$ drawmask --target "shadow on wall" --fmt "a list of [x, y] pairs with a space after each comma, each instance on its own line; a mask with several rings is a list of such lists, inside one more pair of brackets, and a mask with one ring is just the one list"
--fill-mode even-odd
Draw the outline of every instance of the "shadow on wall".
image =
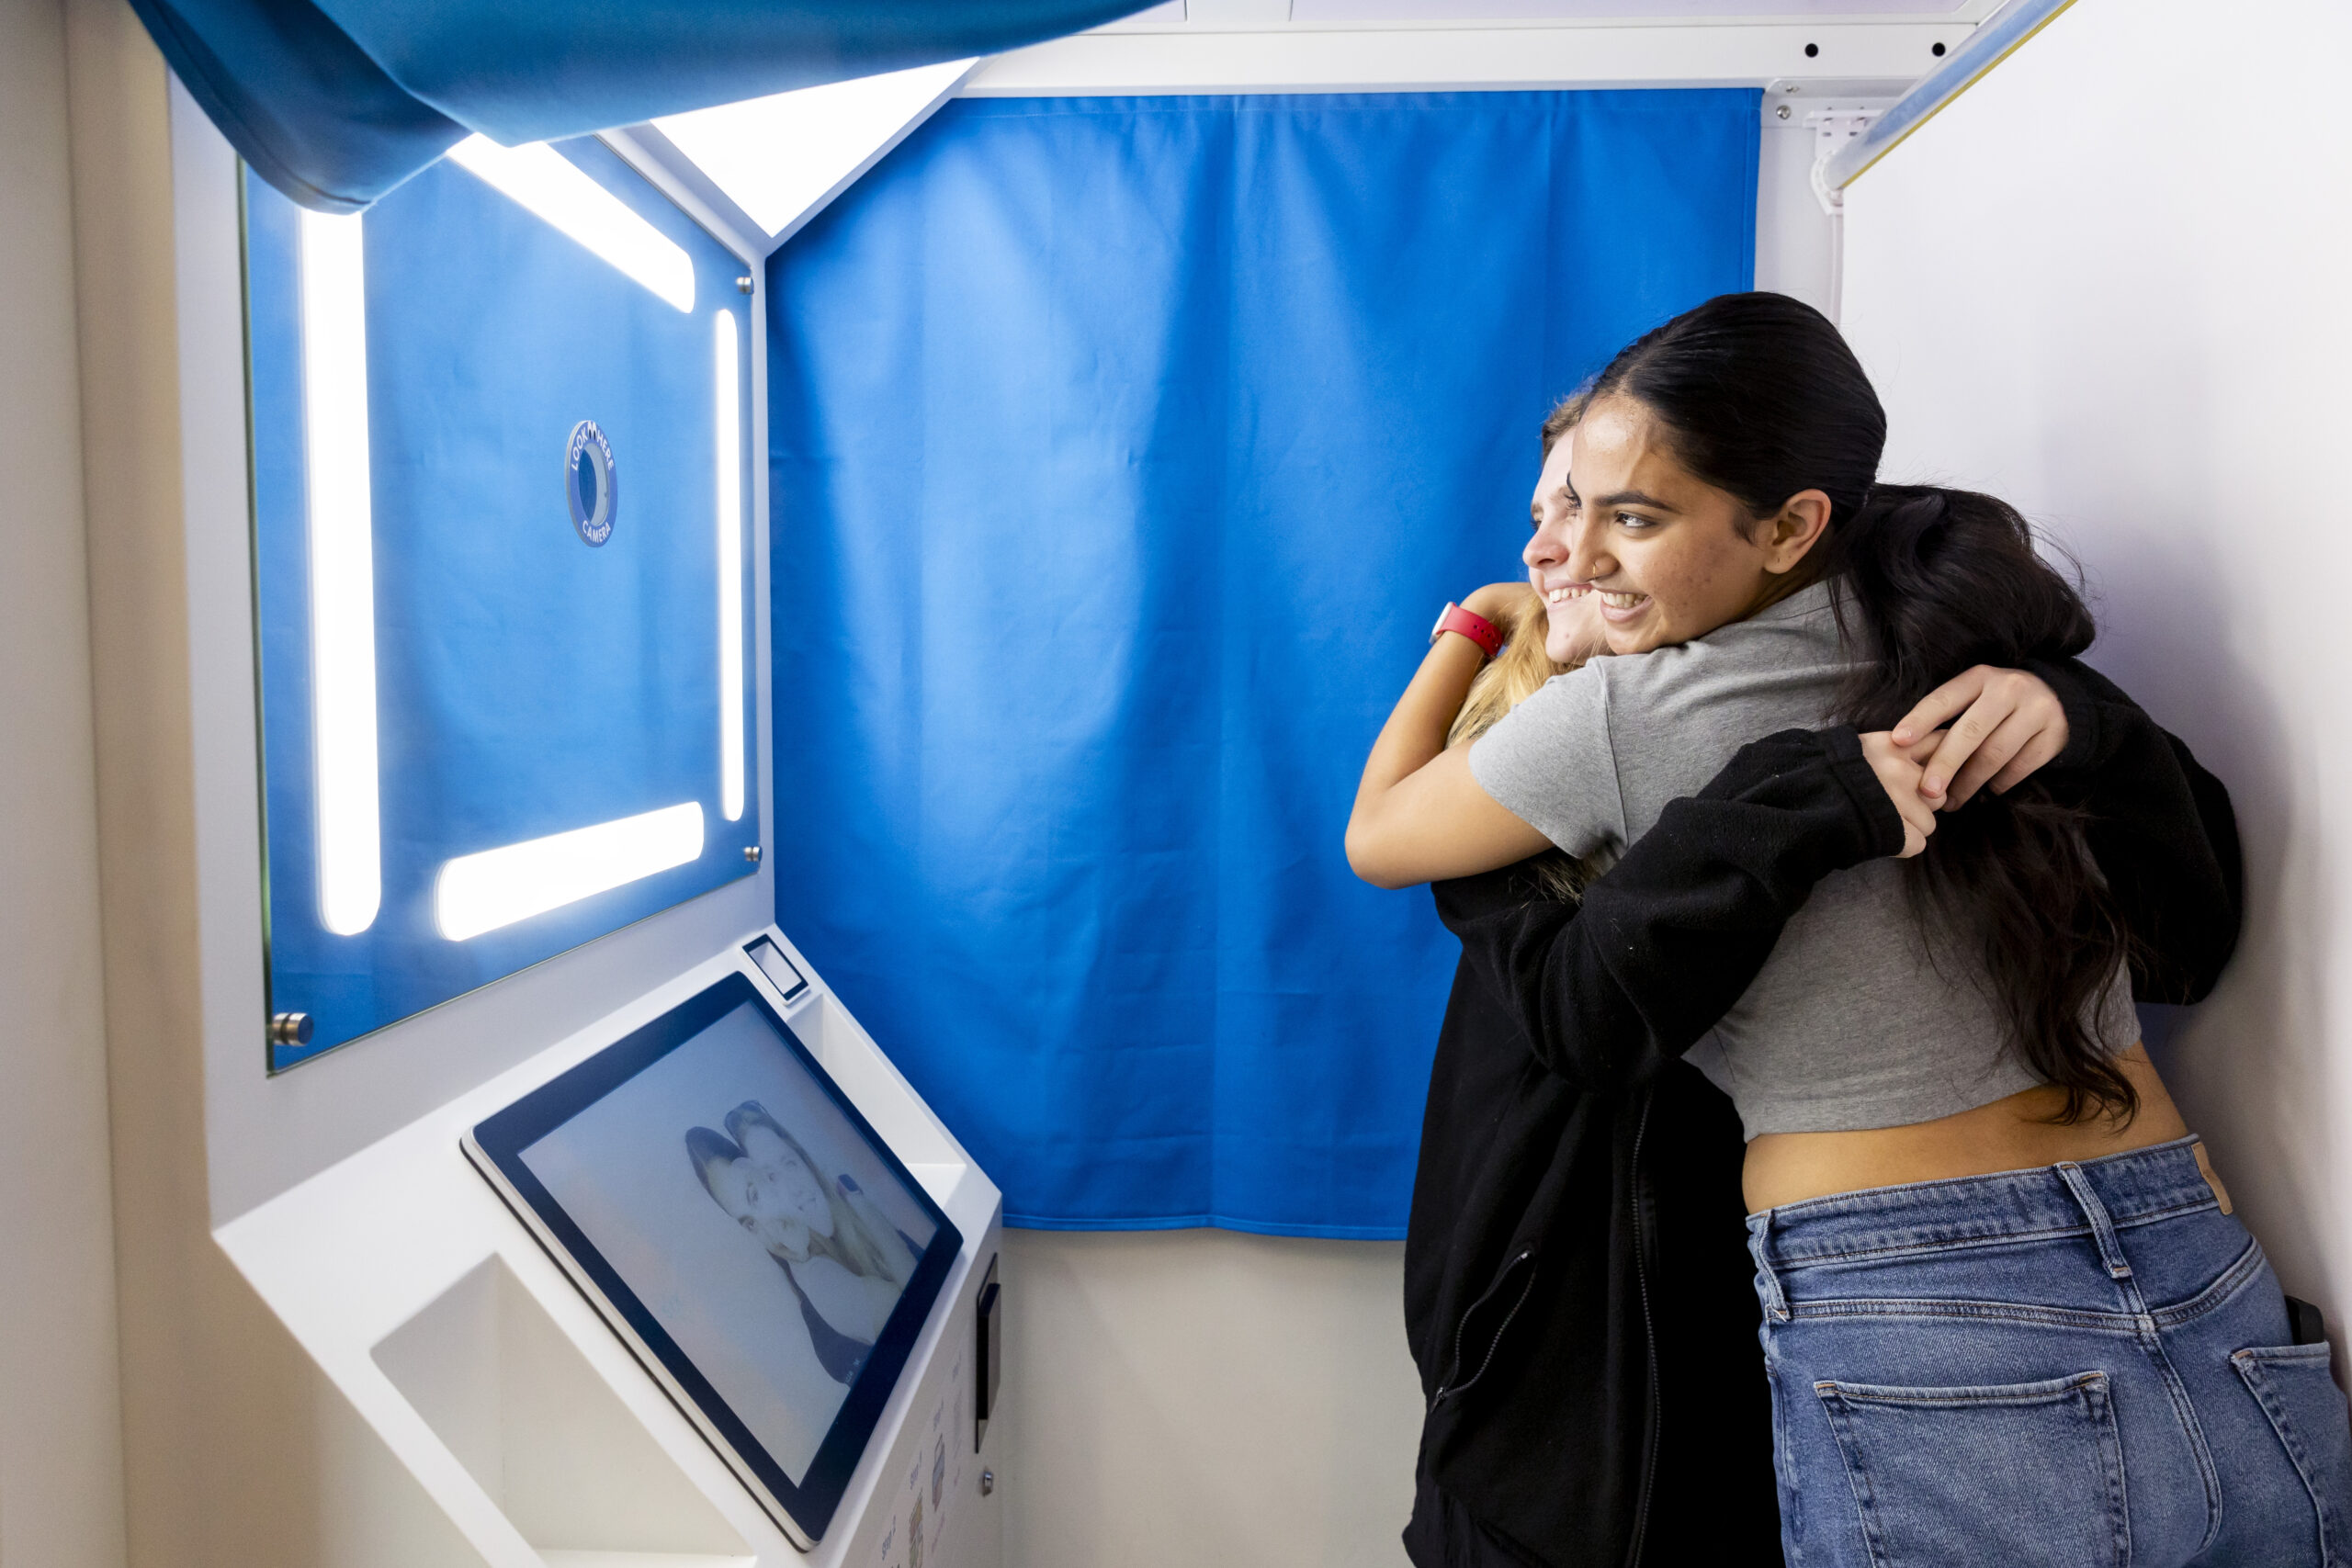
[[2319, 1292], [2324, 1217], [2331, 1208], [2318, 1163], [2290, 1153], [2324, 1149], [2331, 1141], [2328, 1097], [2316, 1091], [2325, 1070], [2326, 970], [2335, 924], [2321, 826], [2311, 812], [2324, 784], [2311, 750], [2295, 746], [2276, 685], [2226, 634], [2211, 561], [2198, 558], [2196, 533], [2142, 531], [2109, 524], [2106, 547], [2084, 566], [2101, 634], [2089, 660], [2143, 701], [2232, 791], [2245, 855], [2246, 919], [2237, 953], [2214, 995], [2196, 1009], [2143, 1009], [2149, 1047], [2190, 1125], [2209, 1141], [2217, 1166], [2290, 1291]]

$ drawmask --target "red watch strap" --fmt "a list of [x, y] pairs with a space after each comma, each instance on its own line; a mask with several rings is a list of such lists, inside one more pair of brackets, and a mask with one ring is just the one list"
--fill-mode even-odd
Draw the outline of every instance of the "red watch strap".
[[1498, 628], [1486, 619], [1449, 601], [1432, 630], [1430, 640], [1433, 644], [1438, 637], [1448, 631], [1459, 633], [1479, 646], [1488, 660], [1498, 656], [1505, 643]]

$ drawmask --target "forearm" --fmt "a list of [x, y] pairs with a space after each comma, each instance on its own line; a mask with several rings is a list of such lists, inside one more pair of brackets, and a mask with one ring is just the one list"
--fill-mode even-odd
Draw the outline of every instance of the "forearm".
[[1847, 730], [1779, 734], [1746, 747], [1699, 796], [1675, 801], [1616, 866], [1589, 887], [1581, 908], [1546, 901], [1450, 917], [1474, 970], [1517, 1010], [1532, 1050], [1551, 1070], [1591, 1089], [1617, 1087], [1690, 1048], [1738, 999], [1821, 876], [1903, 848], [1903, 823]]
[[1351, 823], [1351, 834], [1358, 821], [1376, 816], [1380, 805], [1394, 788], [1444, 750], [1448, 732], [1485, 660], [1482, 649], [1464, 637], [1450, 635], [1436, 637], [1375, 740], [1361, 778]]
[[1345, 848], [1351, 867], [1363, 881], [1392, 888], [1505, 866], [1547, 847], [1542, 835], [1490, 799], [1470, 773], [1465, 746], [1448, 751], [1444, 739], [1483, 661], [1481, 650], [1465, 637], [1449, 634], [1437, 637], [1382, 731], [1368, 759], [1346, 832]]
[[2233, 812], [2225, 788], [2117, 686], [2078, 661], [2068, 660], [2036, 667], [2065, 705], [2075, 739], [2042, 777], [2052, 797], [2086, 812], [2085, 836], [2134, 944], [2134, 991], [2141, 1000], [2179, 1003], [2201, 999], [2211, 988], [2234, 950], [2244, 908], [2242, 861]]
[[2209, 994], [2234, 951], [2242, 919], [2243, 888], [2236, 829], [2226, 791], [2197, 764], [2186, 747], [2141, 716], [2148, 732], [2119, 750], [2111, 765], [2099, 773], [2086, 798], [2086, 840], [2108, 881], [2125, 929], [2134, 937], [2134, 995], [2143, 1001], [2193, 1003]]

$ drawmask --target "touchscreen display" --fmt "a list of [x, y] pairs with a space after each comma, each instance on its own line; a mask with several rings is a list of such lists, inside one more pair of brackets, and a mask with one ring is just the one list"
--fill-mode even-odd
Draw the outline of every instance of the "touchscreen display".
[[751, 1460], [751, 1470], [814, 1537], [863, 1445], [960, 1241], [946, 1218], [740, 975], [605, 1051], [477, 1129], [477, 1142], [602, 1294], [673, 1374], [673, 1383], [703, 1411], [707, 1431]]

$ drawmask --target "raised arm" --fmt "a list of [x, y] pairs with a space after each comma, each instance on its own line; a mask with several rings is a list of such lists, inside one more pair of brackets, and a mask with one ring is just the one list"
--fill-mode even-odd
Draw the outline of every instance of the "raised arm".
[[1917, 846], [1894, 799], [1917, 788], [1917, 769], [1883, 740], [1868, 755], [1852, 728], [1780, 733], [1745, 747], [1697, 796], [1676, 800], [1614, 867], [1587, 888], [1581, 906], [1515, 897], [1494, 877], [1437, 888], [1441, 915], [1462, 941], [1467, 964], [1518, 1010], [1532, 1053], [1552, 1070], [1589, 1089], [1613, 1088], [1635, 1080], [1690, 1048], [1736, 1001], [1759, 970], [1784, 926], [1826, 874]]
[[[1544, 836], [1489, 797], [1469, 771], [1467, 743], [1448, 749], [1445, 739], [1483, 662], [1482, 650], [1465, 637], [1451, 634], [1436, 637], [1368, 756], [1346, 832], [1345, 853], [1355, 874], [1374, 886], [1395, 888], [1441, 878], [1470, 875], [1515, 863], [1549, 847]], [[1464, 601], [1464, 607], [1491, 621], [1502, 619], [1507, 596], [1529, 592], [1525, 582], [1488, 584]]]
[[[1589, 1088], [1622, 1086], [1686, 1051], [1739, 998], [1820, 877], [1875, 857], [1917, 849], [1917, 800], [1905, 791], [1905, 754], [1844, 729], [1786, 732], [1747, 746], [1698, 796], [1676, 801], [1615, 867], [1587, 888], [1582, 907], [1515, 897], [1492, 877], [1439, 888], [1440, 913], [1464, 942], [1465, 960], [1518, 1009], [1532, 1050], [1550, 1069]], [[2195, 1002], [2210, 992], [2235, 946], [2243, 903], [2242, 862], [2227, 790], [2113, 683], [2074, 660], [2031, 666], [2065, 712], [2064, 739], [2035, 775], [2054, 797], [2087, 811], [2086, 836], [2133, 937], [2134, 996], [2148, 1002]]]

